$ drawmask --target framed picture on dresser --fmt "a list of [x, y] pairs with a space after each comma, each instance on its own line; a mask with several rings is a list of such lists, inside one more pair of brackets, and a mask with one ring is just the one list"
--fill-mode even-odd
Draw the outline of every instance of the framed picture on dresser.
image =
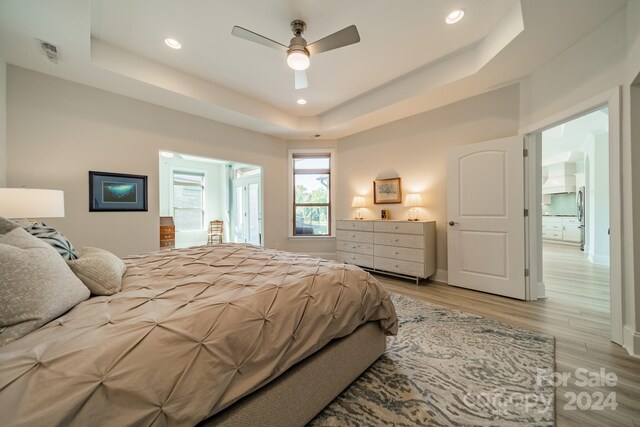
[[374, 180], [373, 184], [374, 204], [385, 204], [402, 203], [402, 198], [401, 177], [395, 178]]

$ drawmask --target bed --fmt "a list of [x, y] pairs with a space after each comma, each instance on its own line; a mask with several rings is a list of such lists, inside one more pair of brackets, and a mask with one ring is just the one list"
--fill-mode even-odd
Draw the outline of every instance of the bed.
[[212, 246], [158, 252], [126, 258], [127, 270], [122, 281], [122, 291], [111, 296], [94, 296], [35, 331], [0, 348], [0, 409], [3, 425], [207, 425], [303, 425], [384, 352], [384, 335], [397, 333], [397, 318], [388, 293], [367, 273], [355, 266], [248, 245], [223, 244]]

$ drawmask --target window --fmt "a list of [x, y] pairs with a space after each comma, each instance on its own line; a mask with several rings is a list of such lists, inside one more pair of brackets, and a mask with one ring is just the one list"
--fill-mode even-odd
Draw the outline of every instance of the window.
[[292, 153], [293, 214], [293, 236], [331, 236], [331, 153], [320, 154], [314, 153]]
[[177, 171], [173, 171], [173, 202], [174, 220], [176, 231], [191, 231], [204, 229], [204, 190], [205, 180], [204, 173]]

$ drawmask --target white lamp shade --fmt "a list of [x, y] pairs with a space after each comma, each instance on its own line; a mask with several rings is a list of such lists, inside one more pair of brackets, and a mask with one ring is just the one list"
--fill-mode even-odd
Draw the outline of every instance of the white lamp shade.
[[420, 194], [412, 193], [408, 194], [407, 195], [405, 201], [405, 207], [420, 207], [423, 205], [422, 200]]
[[19, 219], [28, 218], [45, 218], [64, 217], [64, 191], [58, 190], [21, 188], [0, 188], [0, 216], [7, 218]]
[[352, 207], [361, 208], [366, 206], [365, 202], [365, 198], [362, 196], [354, 196], [352, 203]]

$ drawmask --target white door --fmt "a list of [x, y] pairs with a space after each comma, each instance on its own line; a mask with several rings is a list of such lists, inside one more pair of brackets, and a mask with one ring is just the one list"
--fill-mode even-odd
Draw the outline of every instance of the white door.
[[233, 228], [232, 237], [234, 242], [239, 243], [250, 243], [256, 245], [262, 245], [262, 217], [260, 195], [260, 176], [251, 176], [253, 177], [236, 179], [233, 182]]
[[458, 147], [450, 150], [448, 160], [448, 278], [449, 284], [485, 292], [521, 299], [525, 299], [524, 182], [523, 137], [512, 137]]

